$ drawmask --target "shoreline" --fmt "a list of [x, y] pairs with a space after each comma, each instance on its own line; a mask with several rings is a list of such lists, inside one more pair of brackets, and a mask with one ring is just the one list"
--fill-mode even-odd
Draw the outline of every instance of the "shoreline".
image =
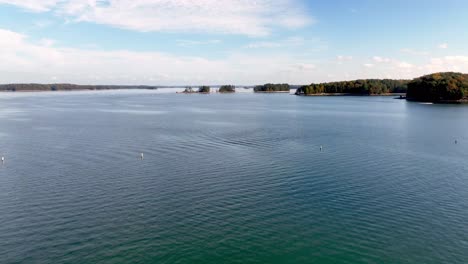
[[412, 98], [406, 98], [407, 101], [421, 103], [425, 103], [442, 104], [468, 104], [468, 99], [454, 100], [449, 100], [431, 101], [424, 101]]
[[87, 89], [83, 88], [85, 89], [79, 89], [59, 90], [0, 90], [0, 93], [19, 93], [42, 92], [65, 92], [84, 91], [107, 91], [126, 90], [158, 90], [158, 88], [124, 88], [104, 89]]
[[253, 91], [253, 93], [290, 93], [290, 91]]
[[[383, 96], [388, 97], [393, 96], [397, 96], [393, 99], [407, 100], [405, 101], [420, 103], [445, 104], [468, 104], [468, 99], [454, 100], [426, 101], [410, 98], [406, 98], [406, 93], [396, 93], [374, 94], [361, 94], [339, 93], [331, 93], [309, 94], [292, 94], [286, 91], [261, 91], [257, 92], [253, 91], [252, 94], [258, 93], [262, 94], [276, 94], [274, 93], [286, 94], [286, 93], [291, 95], [309, 97], [329, 97], [338, 96], [348, 97]], [[21, 90], [17, 91], [7, 90], [0, 90], [0, 94], [29, 93], [44, 93], [48, 92], [52, 93], [59, 92], [71, 92], [112, 91], [148, 91], [152, 90], [155, 91], [159, 88], [116, 88], [114, 89], [81, 89], [59, 90]], [[190, 93], [184, 92], [174, 92], [177, 94], [203, 94], [207, 95], [212, 94], [234, 94], [237, 92], [194, 92]], [[398, 96], [404, 96], [404, 98], [399, 98]]]
[[406, 93], [394, 93], [376, 94], [360, 94], [342, 93], [322, 93], [318, 94], [295, 94], [293, 95], [302, 96], [342, 96], [395, 96], [406, 95]]

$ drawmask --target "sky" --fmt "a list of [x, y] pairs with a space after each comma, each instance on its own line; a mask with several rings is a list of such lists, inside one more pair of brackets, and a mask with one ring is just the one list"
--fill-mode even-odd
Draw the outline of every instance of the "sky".
[[0, 0], [0, 83], [61, 83], [94, 84], [191, 85], [214, 85], [219, 84], [252, 85], [271, 82], [276, 83], [303, 84], [369, 78], [385, 78], [408, 79], [435, 72], [452, 71], [468, 73], [468, 0], [331, 0], [327, 1], [307, 0]]

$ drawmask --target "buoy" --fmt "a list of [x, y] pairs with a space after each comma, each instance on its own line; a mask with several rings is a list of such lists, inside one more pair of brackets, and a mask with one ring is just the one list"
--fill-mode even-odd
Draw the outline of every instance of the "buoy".
[[144, 158], [144, 154], [142, 153], [140, 155], [142, 161]]
[[1, 159], [2, 163], [4, 163], [5, 159], [2, 155]]
[[324, 147], [320, 146], [320, 150], [322, 153], [323, 148]]

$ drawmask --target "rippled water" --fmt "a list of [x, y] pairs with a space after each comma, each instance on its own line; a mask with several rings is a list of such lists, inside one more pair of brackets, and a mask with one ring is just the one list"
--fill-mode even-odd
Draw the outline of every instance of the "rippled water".
[[[0, 94], [0, 153], [7, 158], [0, 170], [0, 258], [2, 263], [332, 263], [468, 263], [468, 107], [457, 105], [425, 105], [382, 97], [299, 97], [282, 94], [185, 95], [156, 91], [110, 91], [106, 92], [31, 93]], [[139, 160], [139, 152], [144, 152], [145, 160]]]

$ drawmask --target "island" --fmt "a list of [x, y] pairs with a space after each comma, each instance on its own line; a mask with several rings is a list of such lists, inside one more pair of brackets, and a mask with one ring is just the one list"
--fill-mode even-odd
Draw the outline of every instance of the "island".
[[254, 86], [254, 92], [257, 93], [289, 93], [290, 89], [290, 88], [289, 84], [273, 84], [269, 83], [267, 84]]
[[443, 103], [468, 103], [468, 74], [452, 72], [442, 72], [427, 75], [417, 78], [408, 83], [407, 100], [424, 102]]
[[197, 93], [204, 94], [208, 94], [212, 91], [211, 90], [210, 86], [200, 86], [196, 92], [191, 86], [187, 86], [183, 92], [177, 92], [175, 93], [190, 94]]
[[218, 90], [219, 93], [235, 93], [235, 86], [233, 85], [222, 85]]
[[202, 93], [209, 94], [210, 92], [210, 86], [200, 86], [198, 92], [198, 93]]
[[158, 86], [133, 85], [82, 85], [62, 83], [58, 84], [45, 84], [29, 83], [23, 84], [4, 84], [0, 85], [0, 91], [8, 91], [12, 92], [27, 91], [71, 91], [94, 90], [106, 90], [129, 89], [149, 89], [153, 90], [158, 89]]
[[376, 79], [359, 79], [361, 80], [346, 81], [312, 84], [299, 87], [296, 91], [295, 95], [304, 95], [308, 96], [321, 95], [382, 95], [403, 94], [407, 91], [409, 80]]

